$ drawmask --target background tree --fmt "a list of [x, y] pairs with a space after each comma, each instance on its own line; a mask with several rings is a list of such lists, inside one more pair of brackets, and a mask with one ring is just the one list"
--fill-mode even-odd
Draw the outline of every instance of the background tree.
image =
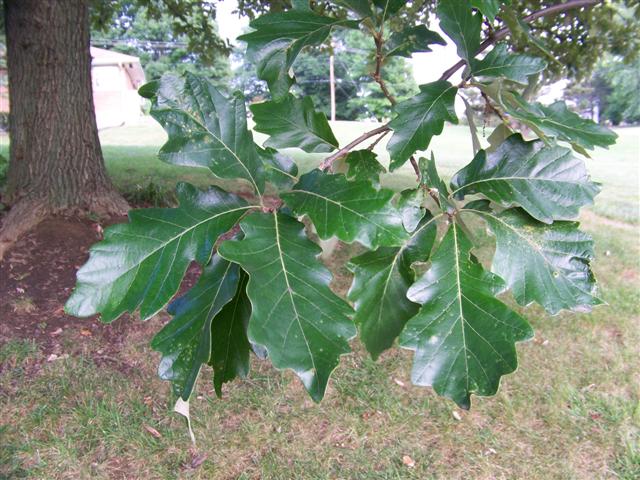
[[231, 74], [228, 57], [224, 55], [211, 55], [199, 49], [193, 50], [189, 43], [189, 37], [187, 33], [176, 34], [173, 27], [174, 20], [166, 11], [153, 16], [145, 6], [132, 13], [130, 8], [114, 16], [108, 28], [94, 28], [92, 35], [92, 45], [139, 57], [147, 80], [159, 79], [166, 72], [184, 73], [188, 71], [193, 73], [197, 72], [210, 78], [218, 86], [228, 84]]
[[208, 2], [166, 0], [162, 1], [148, 0], [101, 2], [85, 0], [55, 0], [44, 2], [33, 0], [6, 0], [3, 5], [11, 102], [10, 123], [10, 160], [3, 202], [11, 205], [0, 232], [0, 258], [12, 241], [48, 215], [55, 213], [92, 211], [101, 214], [122, 214], [128, 209], [127, 203], [114, 188], [107, 175], [100, 147], [92, 99], [90, 43], [90, 24], [103, 27], [112, 24], [114, 16], [132, 18], [142, 13], [157, 20], [167, 13], [173, 18], [171, 26], [176, 35], [185, 35], [189, 38], [188, 47], [192, 52], [202, 52], [203, 59], [211, 59], [222, 52], [227, 53], [226, 46], [215, 33], [215, 8]]
[[[89, 23], [103, 28], [113, 24], [114, 15], [132, 18], [142, 15], [159, 20], [165, 14], [169, 16], [174, 34], [187, 36], [187, 50], [209, 60], [229, 49], [215, 32], [215, 3], [203, 0], [114, 0], [109, 2], [84, 0], [53, 0], [48, 2], [5, 0], [4, 19], [8, 48], [9, 88], [12, 95], [10, 163], [6, 191], [2, 202], [13, 206], [5, 218], [0, 236], [0, 255], [17, 236], [51, 213], [90, 210], [108, 214], [122, 212], [127, 206], [107, 178], [100, 149], [92, 106], [89, 46]], [[597, 60], [609, 51], [626, 58], [637, 56], [640, 25], [636, 20], [640, 6], [634, 0], [618, 0], [600, 4], [592, 9], [577, 13], [565, 13], [531, 22], [529, 27], [538, 41], [538, 47], [529, 47], [516, 40], [520, 49], [541, 49], [559, 61], [550, 63], [546, 81], [562, 75], [576, 76], [587, 75]], [[390, 23], [389, 30], [396, 31], [429, 20], [436, 4], [435, 0], [414, 1]], [[260, 12], [285, 10], [291, 6], [289, 0], [239, 0], [238, 13], [252, 17]], [[555, 2], [536, 0], [513, 0], [512, 10], [526, 13]], [[324, 2], [312, 2], [311, 6], [318, 11], [345, 16], [347, 11]], [[490, 32], [509, 20], [505, 17], [494, 19]], [[524, 28], [519, 31], [512, 22], [515, 32], [522, 36]]]
[[[375, 60], [372, 52], [373, 40], [363, 32], [356, 30], [334, 32], [333, 43], [336, 85], [336, 114], [338, 120], [382, 120], [388, 116], [388, 101], [372, 78], [372, 74], [375, 68]], [[301, 53], [296, 62], [296, 83], [292, 89], [296, 93], [311, 97], [317, 110], [329, 116], [330, 112], [329, 77], [329, 61], [330, 49], [326, 46], [311, 48]], [[410, 64], [403, 57], [391, 57], [385, 66], [385, 77], [391, 93], [400, 100], [407, 98], [418, 91], [413, 77]], [[237, 85], [252, 100], [264, 99], [267, 94], [266, 85], [255, 76], [255, 68], [242, 54], [236, 56], [241, 62], [238, 72]]]
[[622, 58], [610, 56], [598, 64], [591, 77], [581, 82], [574, 82], [567, 90], [566, 97], [574, 101], [578, 109], [595, 114], [597, 109], [601, 121], [608, 121], [615, 125], [622, 123], [632, 124], [640, 122], [640, 58], [628, 63], [624, 62]]

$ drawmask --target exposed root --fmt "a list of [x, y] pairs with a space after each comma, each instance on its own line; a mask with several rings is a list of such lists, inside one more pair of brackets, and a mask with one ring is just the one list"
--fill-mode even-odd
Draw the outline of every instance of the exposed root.
[[51, 206], [45, 199], [38, 199], [24, 198], [13, 205], [3, 220], [0, 230], [0, 262], [5, 254], [21, 236], [34, 228], [42, 221], [49, 216], [63, 214], [81, 215], [90, 212], [103, 216], [123, 215], [128, 211], [129, 207], [126, 201], [118, 194], [114, 192], [108, 192], [104, 194], [93, 195], [85, 200], [85, 205], [63, 208]]

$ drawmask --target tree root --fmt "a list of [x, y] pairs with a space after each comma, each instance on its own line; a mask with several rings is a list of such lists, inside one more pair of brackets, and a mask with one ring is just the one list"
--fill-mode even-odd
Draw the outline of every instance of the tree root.
[[23, 198], [13, 205], [3, 220], [0, 230], [0, 261], [4, 258], [4, 254], [9, 250], [20, 237], [34, 228], [45, 219], [52, 215], [86, 215], [88, 211], [101, 216], [125, 215], [129, 208], [127, 203], [117, 192], [107, 192], [103, 194], [93, 194], [84, 201], [84, 205], [64, 208], [52, 206], [46, 199]]

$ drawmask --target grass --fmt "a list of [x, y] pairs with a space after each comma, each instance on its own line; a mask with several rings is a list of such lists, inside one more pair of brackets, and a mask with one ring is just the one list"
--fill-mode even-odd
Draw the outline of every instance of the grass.
[[[589, 162], [595, 179], [602, 181], [604, 201], [582, 215], [583, 228], [596, 238], [595, 268], [607, 306], [596, 308], [591, 315], [563, 313], [552, 318], [535, 306], [522, 311], [536, 328], [536, 339], [518, 346], [520, 369], [503, 379], [499, 393], [494, 398], [475, 398], [471, 412], [463, 412], [430, 390], [410, 385], [411, 353], [397, 350], [386, 352], [377, 363], [370, 360], [356, 341], [353, 353], [344, 357], [331, 381], [326, 399], [318, 405], [311, 402], [291, 372], [276, 372], [265, 362], [254, 360], [249, 379], [225, 386], [223, 400], [215, 398], [208, 369], [204, 371], [191, 403], [192, 419], [198, 445], [192, 448], [183, 419], [170, 411], [174, 401], [168, 386], [155, 375], [159, 355], [148, 348], [150, 336], [163, 322], [159, 317], [149, 321], [147, 328], [132, 333], [118, 359], [123, 364], [97, 363], [91, 358], [92, 344], [86, 344], [86, 354], [47, 362], [34, 342], [12, 341], [0, 347], [0, 478], [65, 478], [330, 479], [531, 478], [535, 479], [640, 478], [640, 245], [637, 228], [623, 222], [637, 219], [638, 129], [623, 129], [620, 144], [608, 152], [599, 150]], [[162, 164], [153, 158], [162, 139], [155, 130], [142, 126], [135, 136], [155, 146], [125, 145], [127, 133], [114, 130], [101, 134], [109, 169], [118, 186], [144, 184], [143, 178], [169, 188], [180, 177], [202, 185], [209, 181], [205, 174]], [[434, 146], [441, 170], [448, 176], [469, 159], [470, 149], [464, 128], [452, 127]], [[344, 290], [350, 281], [344, 269], [337, 267], [353, 247], [341, 247], [334, 262], [337, 289]], [[414, 181], [410, 169], [384, 181], [395, 189]], [[341, 125], [336, 129], [341, 141], [358, 133], [352, 125]], [[295, 154], [303, 169], [311, 168], [318, 156]], [[409, 468], [402, 460], [408, 455], [416, 464]], [[159, 438], [146, 427], [158, 430]]]
[[[207, 170], [173, 166], [157, 160], [157, 153], [167, 137], [161, 127], [150, 118], [144, 118], [139, 125], [103, 130], [100, 135], [107, 168], [117, 187], [131, 199], [138, 200], [142, 192], [149, 189], [153, 193], [173, 191], [176, 181], [185, 181], [201, 187], [214, 183], [223, 186], [229, 186], [230, 182], [215, 179]], [[615, 129], [619, 136], [618, 143], [607, 150], [597, 149], [592, 154], [592, 158], [585, 160], [594, 180], [602, 183], [603, 188], [591, 210], [597, 214], [611, 219], [634, 223], [640, 223], [640, 126]], [[466, 126], [447, 125], [442, 135], [434, 138], [430, 146], [435, 155], [440, 173], [447, 179], [472, 159], [471, 141]], [[378, 124], [337, 121], [333, 124], [333, 129], [342, 146], [367, 130], [374, 128]], [[407, 164], [396, 172], [384, 176], [383, 185], [398, 190], [415, 185], [415, 176], [410, 166]], [[320, 154], [309, 154], [296, 149], [290, 149], [286, 152], [294, 158], [303, 172], [314, 168], [324, 156]], [[388, 155], [386, 151], [387, 136], [375, 149], [382, 163], [388, 165]], [[0, 143], [0, 155], [8, 156], [6, 136]], [[267, 137], [256, 132], [256, 141], [261, 142]], [[491, 133], [487, 129], [486, 136]]]

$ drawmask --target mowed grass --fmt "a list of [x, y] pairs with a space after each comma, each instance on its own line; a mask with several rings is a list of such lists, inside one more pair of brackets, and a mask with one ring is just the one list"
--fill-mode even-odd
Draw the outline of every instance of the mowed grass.
[[[133, 192], [143, 188], [151, 182], [167, 191], [172, 189], [177, 181], [186, 181], [202, 187], [212, 183], [225, 184], [215, 179], [206, 169], [196, 169], [169, 165], [157, 159], [157, 152], [166, 139], [164, 132], [152, 119], [146, 118], [139, 126], [117, 128], [103, 131], [101, 137], [108, 170], [116, 185], [125, 192]], [[640, 126], [614, 129], [619, 136], [617, 144], [607, 149], [597, 149], [591, 153], [591, 158], [585, 159], [593, 180], [602, 183], [602, 190], [591, 210], [597, 214], [612, 219], [635, 223], [640, 222]], [[426, 155], [434, 153], [441, 175], [448, 179], [459, 169], [471, 161], [473, 155], [468, 126], [446, 125], [443, 134], [434, 138]], [[342, 146], [363, 133], [379, 125], [372, 123], [334, 122], [333, 129]], [[415, 175], [410, 165], [406, 165], [395, 172], [385, 175], [383, 182], [385, 186], [398, 190], [415, 185]], [[319, 154], [309, 154], [296, 149], [289, 149], [285, 151], [296, 160], [302, 172], [313, 169], [325, 155]], [[389, 160], [386, 145], [391, 135], [387, 135], [375, 148], [379, 160], [386, 166]], [[261, 143], [267, 137], [257, 132], [256, 140]], [[372, 142], [364, 142], [360, 148], [365, 148]], [[489, 135], [491, 130], [487, 127], [485, 135]]]
[[[518, 345], [520, 368], [503, 379], [499, 393], [493, 398], [474, 398], [471, 412], [465, 412], [426, 389], [410, 385], [411, 352], [389, 350], [374, 364], [355, 340], [353, 353], [342, 358], [323, 403], [314, 405], [292, 373], [275, 371], [268, 362], [254, 360], [249, 378], [224, 387], [222, 401], [214, 396], [210, 370], [204, 368], [190, 407], [197, 444], [193, 448], [183, 418], [171, 412], [175, 400], [167, 384], [156, 377], [159, 356], [148, 347], [151, 334], [167, 319], [153, 318], [146, 329], [133, 333], [116, 361], [94, 363], [96, 346], [88, 336], [82, 340], [85, 354], [48, 362], [34, 342], [13, 341], [0, 347], [0, 478], [53, 478], [339, 479], [524, 478], [545, 479], [640, 478], [640, 247], [638, 227], [623, 222], [637, 211], [638, 148], [628, 147], [596, 152], [589, 162], [606, 161], [612, 170], [626, 164], [624, 175], [591, 167], [595, 178], [603, 182], [603, 194], [620, 207], [609, 212], [598, 205], [581, 216], [583, 228], [594, 236], [596, 248], [595, 272], [600, 281], [602, 298], [608, 303], [589, 314], [563, 313], [552, 318], [536, 306], [522, 310], [536, 330], [535, 340]], [[102, 132], [105, 154], [111, 174], [120, 187], [147, 179], [168, 188], [181, 178], [205, 186], [211, 179], [206, 174], [163, 164], [153, 159], [157, 146], [123, 146], [125, 131]], [[434, 144], [440, 169], [448, 176], [471, 158], [465, 129], [455, 126]], [[336, 289], [343, 294], [351, 280], [341, 265], [354, 249], [345, 245], [338, 250], [332, 263]], [[405, 169], [385, 182], [396, 189], [414, 183], [412, 171]], [[136, 137], [162, 144], [162, 134], [142, 126]], [[358, 134], [351, 124], [340, 125], [335, 129], [342, 142]], [[311, 169], [319, 157], [294, 152], [303, 169]], [[640, 129], [624, 129], [637, 137]]]

